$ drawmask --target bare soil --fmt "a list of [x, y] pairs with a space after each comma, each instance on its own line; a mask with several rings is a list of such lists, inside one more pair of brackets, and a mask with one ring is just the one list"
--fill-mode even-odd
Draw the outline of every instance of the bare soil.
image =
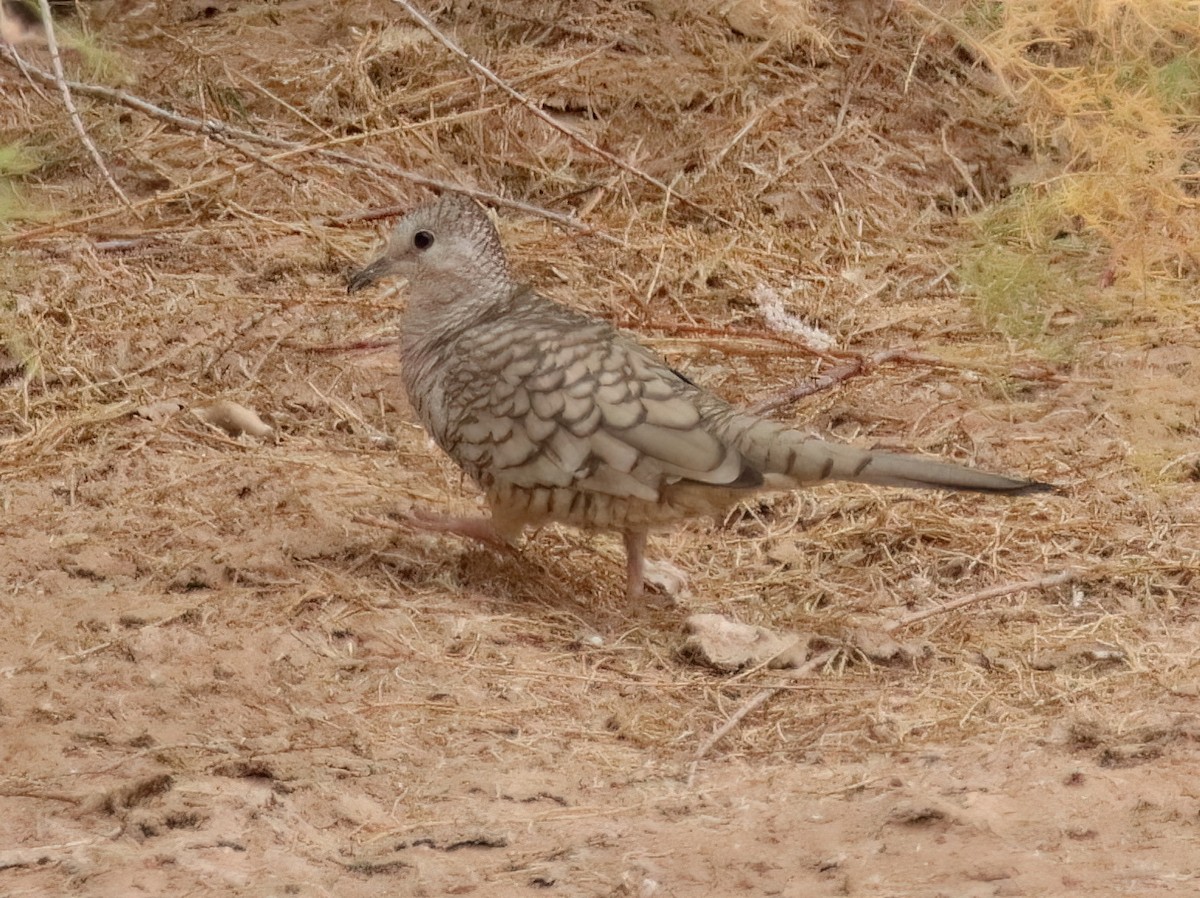
[[[1017, 108], [955, 39], [914, 7], [829, 3], [760, 34], [752, 4], [450, 3], [435, 18], [471, 53], [551, 114], [724, 219], [719, 222], [586, 150], [477, 77], [393, 3], [101, 2], [85, 4], [85, 25], [120, 64], [101, 72], [71, 48], [64, 61], [79, 80], [119, 85], [169, 113], [215, 119], [312, 148], [302, 153], [184, 131], [168, 118], [81, 96], [82, 118], [135, 209], [116, 200], [81, 145], [52, 86], [38, 89], [0, 61], [0, 144], [26, 139], [45, 162], [19, 189], [44, 220], [19, 220], [4, 233], [0, 428], [0, 895], [50, 895], [1109, 896], [1200, 892], [1200, 468], [1200, 344], [1194, 283], [1181, 281], [1178, 303], [1149, 302], [1089, 256], [1076, 305], [1044, 309], [1046, 341], [1017, 342], [980, 320], [952, 274], [971, 210], [999, 200], [1032, 153]], [[1059, 483], [1060, 494], [1012, 501], [843, 487], [754, 501], [720, 522], [698, 522], [652, 540], [652, 552], [689, 575], [676, 602], [625, 603], [618, 541], [551, 528], [513, 557], [363, 521], [402, 507], [471, 510], [475, 494], [411, 421], [392, 345], [403, 290], [346, 299], [345, 274], [378, 244], [372, 211], [429, 197], [386, 165], [582, 217], [592, 235], [505, 210], [500, 225], [519, 270], [547, 293], [632, 328], [694, 378], [747, 405], [884, 349], [912, 350], [774, 413], [838, 439], [929, 453]], [[812, 676], [707, 670], [679, 656], [685, 617], [704, 611], [846, 648]], [[982, 590], [1066, 571], [1070, 584], [1015, 591], [897, 629], [894, 652], [865, 647], [892, 622]], [[218, 399], [252, 408], [273, 428], [267, 437], [232, 436], [196, 415]], [[832, 337], [835, 355], [822, 355], [760, 313], [762, 287], [778, 292], [787, 315]], [[781, 687], [700, 756], [707, 739], [763, 687]], [[27, 62], [50, 68], [37, 36], [17, 46]], [[332, 144], [362, 165], [317, 153]]]

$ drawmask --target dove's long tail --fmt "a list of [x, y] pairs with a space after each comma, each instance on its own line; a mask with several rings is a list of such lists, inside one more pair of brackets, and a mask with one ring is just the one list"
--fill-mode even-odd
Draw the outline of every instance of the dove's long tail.
[[1049, 484], [977, 470], [954, 464], [915, 456], [868, 450], [824, 441], [801, 433], [774, 422], [743, 415], [731, 422], [730, 431], [736, 434], [735, 444], [750, 464], [762, 473], [768, 484], [803, 486], [834, 480], [898, 487], [1022, 495], [1053, 491], [1054, 487]]

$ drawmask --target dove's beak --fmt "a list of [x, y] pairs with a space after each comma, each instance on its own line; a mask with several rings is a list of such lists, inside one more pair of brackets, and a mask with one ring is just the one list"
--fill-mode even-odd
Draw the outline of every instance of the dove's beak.
[[376, 259], [362, 269], [352, 274], [348, 280], [347, 293], [353, 293], [373, 284], [391, 272], [391, 259], [385, 254]]

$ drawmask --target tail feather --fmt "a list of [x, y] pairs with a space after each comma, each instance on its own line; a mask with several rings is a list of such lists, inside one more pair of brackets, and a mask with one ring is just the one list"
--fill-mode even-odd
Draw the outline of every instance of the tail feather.
[[773, 422], [754, 420], [737, 441], [738, 447], [751, 463], [771, 479], [781, 477], [798, 486], [833, 480], [897, 487], [1004, 494], [1017, 496], [1053, 491], [1053, 485], [978, 470], [954, 464], [915, 456], [868, 450], [828, 442], [802, 434]]

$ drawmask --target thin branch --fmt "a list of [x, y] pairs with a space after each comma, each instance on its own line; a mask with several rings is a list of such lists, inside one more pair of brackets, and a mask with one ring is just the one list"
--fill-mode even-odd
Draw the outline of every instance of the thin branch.
[[[4, 49], [9, 60], [18, 70], [39, 97], [50, 102], [50, 97], [34, 79], [28, 70], [25, 63], [12, 45], [7, 45], [0, 41], [0, 49]], [[0, 19], [3, 19], [3, 5], [0, 3]]]
[[[626, 242], [603, 232], [594, 229], [572, 216], [547, 209], [543, 207], [456, 185], [447, 185], [444, 189], [471, 197], [487, 204], [509, 209], [542, 218], [600, 239], [613, 245], [627, 247]], [[374, 221], [400, 216], [411, 210], [411, 205], [398, 204], [368, 209], [323, 220], [320, 224], [330, 227], [344, 227], [360, 222]]]
[[[1055, 574], [985, 589], [934, 607], [913, 613], [886, 626], [884, 631], [890, 633], [939, 614], [947, 613], [989, 599], [1027, 590], [1048, 588], [1070, 582], [1079, 576], [1079, 571], [1066, 570]], [[781, 685], [762, 688], [736, 709], [733, 714], [700, 745], [693, 758], [689, 783], [694, 776], [697, 762], [703, 758], [750, 714], [786, 688]], [[784, 672], [790, 680], [808, 676], [831, 660], [841, 649], [834, 648], [820, 653], [797, 668]]]
[[1159, 472], [1160, 477], [1164, 476], [1167, 472], [1177, 466], [1190, 464], [1193, 462], [1200, 462], [1200, 452], [1191, 452], [1180, 456], [1174, 459], [1162, 467]]
[[57, 862], [78, 856], [78, 848], [107, 841], [116, 837], [123, 829], [119, 827], [111, 833], [93, 838], [83, 839], [52, 845], [7, 850], [0, 852], [0, 870], [4, 870], [23, 867], [38, 867], [51, 862]]
[[986, 63], [990, 71], [998, 81], [999, 92], [1004, 99], [1014, 102], [1017, 98], [1017, 93], [1009, 84], [1004, 74], [1004, 67], [998, 53], [984, 42], [978, 40], [965, 29], [944, 16], [936, 12], [920, 0], [901, 0], [901, 6], [924, 15], [943, 27], [955, 38]]
[[449, 36], [438, 28], [434, 22], [407, 0], [391, 0], [407, 11], [426, 31], [486, 80], [509, 95], [541, 120], [590, 152], [664, 192], [668, 199], [674, 197], [684, 204], [710, 218], [730, 227], [735, 226], [726, 219], [675, 191], [670, 185], [631, 165], [555, 119], [535, 103], [465, 51]]
[[64, 106], [81, 141], [111, 189], [126, 207], [132, 207], [130, 200], [114, 179], [104, 159], [88, 134], [73, 100], [61, 61], [49, 4], [49, 0], [39, 0], [43, 26], [54, 73], [53, 79], [59, 90], [63, 99]]
[[[311, 154], [340, 163], [374, 171], [440, 192], [456, 192], [495, 206], [517, 210], [596, 237], [617, 246], [626, 246], [625, 242], [609, 234], [601, 232], [572, 216], [484, 191], [426, 176], [417, 172], [329, 148], [361, 140], [363, 135], [350, 135], [312, 144], [272, 137], [236, 127], [217, 119], [200, 119], [170, 111], [125, 91], [103, 86], [63, 80], [73, 93], [126, 107], [167, 123], [181, 130], [204, 135], [228, 145], [230, 140], [239, 140], [283, 151], [255, 160], [260, 164], [267, 165], [295, 155]], [[113, 209], [15, 234], [0, 236], [0, 244], [10, 243], [115, 216], [123, 210]], [[135, 210], [212, 185], [247, 170], [249, 166], [242, 167], [129, 205]], [[20, 60], [10, 47], [0, 44], [0, 58], [21, 69], [33, 80], [49, 84], [58, 83], [54, 75]], [[355, 220], [351, 215], [340, 219], [329, 219], [326, 223], [335, 226]]]
[[67, 655], [59, 656], [58, 661], [72, 661], [79, 660], [104, 651], [112, 647], [123, 643], [146, 630], [167, 626], [195, 613], [196, 609], [192, 606], [160, 619], [146, 623], [129, 632], [122, 634], [116, 638]]
[[862, 356], [838, 367], [815, 379], [806, 381], [781, 393], [756, 403], [749, 408], [750, 412], [761, 415], [788, 405], [800, 399], [828, 389], [857, 375], [866, 373], [879, 365], [905, 355], [907, 350], [899, 349], [888, 349], [868, 357]]
[[284, 179], [303, 184], [305, 180], [295, 173], [284, 169], [269, 158], [229, 138], [219, 134], [213, 134], [209, 136], [217, 142], [250, 160], [272, 171]]
[[940, 614], [948, 613], [982, 601], [1028, 590], [1049, 588], [1073, 581], [1080, 575], [1078, 571], [1068, 569], [1058, 573], [1028, 580], [1005, 584], [976, 592], [930, 608], [920, 610], [888, 624], [882, 629], [889, 634], [913, 624]]
[[[703, 758], [750, 713], [780, 692], [785, 690], [785, 686], [773, 686], [762, 689], [745, 702], [715, 731], [699, 746], [693, 758], [693, 764]], [[793, 679], [807, 676], [820, 668], [835, 657], [840, 650], [836, 648], [826, 650], [818, 654], [799, 667], [786, 671], [786, 675]]]

